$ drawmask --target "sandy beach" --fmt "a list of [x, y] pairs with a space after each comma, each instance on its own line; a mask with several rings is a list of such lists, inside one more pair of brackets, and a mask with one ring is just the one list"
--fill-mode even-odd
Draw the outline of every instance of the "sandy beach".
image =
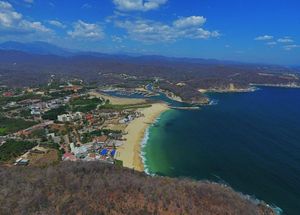
[[136, 119], [131, 122], [130, 123], [125, 130], [128, 134], [124, 136], [127, 140], [125, 142], [122, 146], [118, 148], [117, 152], [116, 159], [124, 161], [123, 162], [124, 167], [132, 168], [138, 171], [144, 171], [142, 160], [140, 155], [141, 147], [141, 143], [144, 137], [145, 132], [149, 125], [153, 123], [161, 113], [169, 109], [167, 105], [163, 103], [154, 103], [151, 107], [138, 110], [145, 116]]

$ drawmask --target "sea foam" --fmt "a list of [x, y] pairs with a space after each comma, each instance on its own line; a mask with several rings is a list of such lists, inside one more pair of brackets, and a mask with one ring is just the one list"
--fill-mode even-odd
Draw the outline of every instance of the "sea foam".
[[150, 136], [150, 130], [152, 126], [156, 126], [159, 121], [161, 118], [161, 116], [158, 116], [154, 121], [145, 131], [144, 137], [143, 138], [141, 142], [141, 149], [140, 156], [142, 160], [144, 167], [144, 172], [148, 175], [155, 176], [155, 174], [153, 173], [151, 173], [150, 168], [147, 163], [147, 161], [145, 149], [149, 140]]

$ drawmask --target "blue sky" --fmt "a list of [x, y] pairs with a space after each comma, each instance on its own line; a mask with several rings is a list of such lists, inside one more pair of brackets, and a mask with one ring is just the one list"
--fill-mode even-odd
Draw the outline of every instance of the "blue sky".
[[185, 57], [209, 58], [249, 62], [258, 62], [276, 64], [300, 64], [300, 1], [293, 0], [188, 0], [69, 0], [0, 0], [0, 42], [15, 40], [23, 42], [38, 41], [46, 41], [61, 46], [72, 49], [104, 52], [109, 53], [121, 53], [156, 54], [160, 55]]

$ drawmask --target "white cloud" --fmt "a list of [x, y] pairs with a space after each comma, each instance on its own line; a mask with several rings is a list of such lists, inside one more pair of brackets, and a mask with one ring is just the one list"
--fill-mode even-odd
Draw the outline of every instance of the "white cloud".
[[295, 41], [289, 37], [283, 37], [285, 38], [281, 38], [277, 40], [279, 43], [292, 43]]
[[290, 37], [286, 36], [278, 39], [274, 38], [274, 36], [267, 35], [263, 35], [263, 36], [256, 37], [255, 40], [261, 41], [265, 41], [265, 44], [271, 47], [281, 44], [279, 43], [284, 44], [286, 45], [282, 46], [284, 49], [288, 51], [296, 48], [300, 48], [300, 46], [292, 44], [295, 41]]
[[276, 42], [273, 41], [265, 43], [270, 46], [274, 46], [278, 43]]
[[191, 17], [186, 17], [178, 19], [179, 20], [174, 21], [174, 26], [178, 28], [183, 28], [197, 26], [201, 26], [206, 23], [206, 18], [205, 18], [202, 16], [189, 16]]
[[51, 32], [51, 30], [46, 27], [40, 22], [30, 22], [26, 20], [22, 20], [20, 23], [20, 27], [23, 29], [33, 30], [38, 32], [42, 32], [46, 33], [47, 32]]
[[135, 40], [147, 42], [174, 42], [180, 39], [206, 39], [215, 37], [219, 37], [221, 35], [216, 31], [209, 31], [202, 28], [202, 26], [205, 22], [203, 17], [199, 19], [195, 17], [187, 17], [176, 20], [170, 25], [162, 23], [149, 20], [142, 20], [144, 19], [136, 20], [116, 21], [116, 26], [126, 30], [130, 38]]
[[61, 28], [67, 28], [65, 27], [67, 26], [62, 23], [56, 20], [49, 20], [48, 23], [56, 27]]
[[255, 38], [255, 40], [262, 41], [272, 40], [274, 37], [269, 35], [262, 35], [264, 36], [259, 36]]
[[288, 51], [298, 48], [300, 48], [300, 45], [296, 45], [294, 44], [292, 45], [287, 45], [283, 47], [284, 49]]
[[100, 25], [83, 22], [82, 20], [78, 20], [75, 24], [74, 22], [74, 28], [72, 31], [68, 31], [68, 35], [72, 37], [73, 38], [81, 39], [100, 40], [104, 38], [104, 33]]
[[8, 28], [13, 27], [16, 23], [20, 21], [22, 17], [22, 14], [15, 12], [11, 4], [7, 2], [1, 1], [0, 2], [0, 27]]
[[12, 9], [12, 5], [10, 3], [2, 1], [0, 1], [0, 9]]
[[146, 11], [153, 10], [158, 8], [162, 5], [167, 3], [168, 0], [113, 0], [113, 2], [116, 6], [118, 10], [125, 11]]
[[9, 3], [5, 1], [0, 1], [0, 32], [2, 35], [11, 33], [15, 32], [16, 33], [26, 34], [33, 33], [47, 33], [51, 32], [51, 30], [43, 25], [41, 22], [35, 21], [30, 21], [23, 18], [22, 14], [17, 12], [10, 3]]

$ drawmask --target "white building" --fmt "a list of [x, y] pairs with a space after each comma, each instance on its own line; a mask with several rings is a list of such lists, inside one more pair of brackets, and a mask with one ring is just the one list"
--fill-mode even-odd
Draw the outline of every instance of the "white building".
[[77, 112], [73, 114], [65, 114], [59, 115], [57, 116], [57, 120], [60, 122], [70, 122], [82, 119], [83, 118], [83, 114], [81, 112]]

